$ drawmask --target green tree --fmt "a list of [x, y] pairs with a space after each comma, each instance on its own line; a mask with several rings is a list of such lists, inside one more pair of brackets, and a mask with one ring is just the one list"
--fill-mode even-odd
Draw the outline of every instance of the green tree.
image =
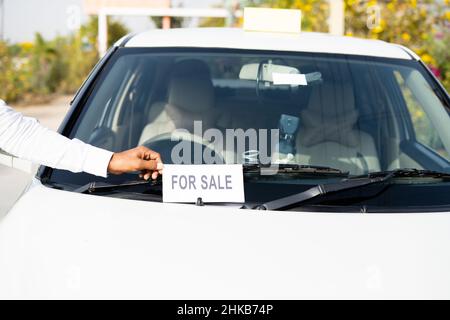
[[[39, 34], [36, 35], [33, 43], [25, 43], [13, 45], [0, 41], [0, 98], [12, 102], [19, 100], [31, 100], [36, 101], [48, 99], [52, 93], [73, 93], [81, 84], [98, 59], [97, 44], [98, 22], [97, 18], [92, 18], [77, 32], [68, 36], [60, 36], [48, 41]], [[108, 44], [110, 45], [129, 32], [125, 26], [119, 22], [108, 18]]]
[[58, 54], [53, 46], [48, 42], [44, 39], [40, 33], [36, 33], [35, 38], [34, 45], [30, 61], [32, 79], [31, 81], [34, 93], [47, 94], [55, 90], [55, 84], [51, 83], [50, 75], [50, 71], [53, 63], [57, 60]]
[[[51, 67], [49, 74], [51, 82], [47, 84], [52, 92], [72, 93], [76, 91], [82, 83], [99, 58], [97, 49], [98, 21], [98, 17], [90, 17], [87, 23], [81, 27], [79, 31], [72, 35], [64, 37], [58, 37], [51, 41], [51, 45], [57, 54], [58, 59], [55, 60]], [[115, 42], [130, 32], [122, 23], [111, 18], [108, 18], [108, 46], [112, 46]]]
[[[128, 28], [122, 23], [110, 17], [107, 18], [108, 40], [108, 47], [112, 46], [116, 41], [130, 32]], [[82, 36], [86, 37], [86, 39], [91, 45], [95, 46], [97, 45], [98, 27], [98, 16], [91, 16], [86, 24], [81, 27], [80, 32]]]
[[21, 97], [24, 92], [28, 91], [31, 86], [30, 81], [23, 69], [23, 65], [26, 63], [19, 54], [21, 50], [18, 46], [11, 46], [4, 42], [0, 42], [0, 99], [8, 101], [14, 101]]
[[450, 61], [448, 52], [450, 32], [450, 1], [416, 0], [404, 0], [382, 1], [372, 0], [368, 1], [358, 0], [345, 0], [345, 21], [346, 35], [383, 40], [404, 45], [416, 52], [421, 57], [423, 61], [439, 74], [447, 89], [450, 90]]

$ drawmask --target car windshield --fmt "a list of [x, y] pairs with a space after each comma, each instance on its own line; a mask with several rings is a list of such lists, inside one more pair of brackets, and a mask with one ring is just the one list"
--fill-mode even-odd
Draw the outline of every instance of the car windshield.
[[[111, 57], [83, 101], [81, 112], [77, 114], [69, 136], [112, 151], [119, 151], [144, 145], [161, 153], [164, 163], [233, 163], [275, 165], [274, 164], [330, 167], [352, 176], [364, 175], [373, 172], [410, 168], [449, 172], [450, 136], [450, 119], [443, 90], [439, 88], [426, 69], [418, 61], [345, 55], [206, 49], [167, 49], [119, 48]], [[258, 177], [254, 175], [250, 180], [265, 185], [258, 188], [284, 189], [279, 196], [297, 191], [292, 185], [316, 184], [318, 180], [342, 179], [335, 175], [311, 174], [287, 179], [283, 170], [278, 174]], [[69, 174], [54, 169], [51, 180], [64, 184], [81, 185], [95, 178], [84, 174]], [[248, 194], [262, 194], [255, 184]]]

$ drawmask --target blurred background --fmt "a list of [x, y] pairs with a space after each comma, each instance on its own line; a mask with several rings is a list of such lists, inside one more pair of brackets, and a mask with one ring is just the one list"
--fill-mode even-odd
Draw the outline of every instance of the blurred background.
[[[70, 99], [98, 60], [113, 43], [128, 33], [156, 28], [239, 27], [242, 23], [242, 8], [247, 6], [281, 8], [294, 8], [302, 10], [302, 31], [326, 32], [353, 37], [378, 39], [405, 45], [416, 52], [450, 92], [450, 0], [396, 0], [392, 1], [374, 0], [0, 0], [0, 98], [20, 111], [37, 118], [44, 124], [53, 129], [57, 128], [68, 107]], [[0, 216], [10, 207], [29, 180], [31, 176], [0, 166]]]
[[[33, 104], [49, 101], [56, 95], [73, 94], [96, 62], [109, 46], [125, 34], [154, 28], [205, 27], [238, 26], [242, 23], [239, 12], [244, 6], [258, 6], [301, 9], [303, 13], [302, 29], [308, 31], [341, 33], [347, 36], [379, 39], [406, 45], [420, 55], [446, 86], [450, 90], [450, 0], [399, 0], [395, 1], [331, 0], [184, 0], [0, 0], [0, 98], [10, 103]], [[330, 20], [332, 14], [342, 18], [342, 26], [333, 31]]]

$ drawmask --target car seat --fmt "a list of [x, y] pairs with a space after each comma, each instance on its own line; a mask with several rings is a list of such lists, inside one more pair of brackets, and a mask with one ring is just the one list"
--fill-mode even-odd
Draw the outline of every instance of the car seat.
[[313, 87], [307, 108], [300, 112], [300, 127], [297, 134], [295, 162], [300, 164], [326, 166], [340, 169], [354, 175], [362, 174], [372, 171], [380, 171], [380, 165], [374, 141], [370, 135], [357, 128], [358, 112], [355, 106], [354, 92], [350, 83], [326, 83]]
[[216, 116], [214, 110], [214, 90], [209, 69], [205, 62], [195, 59], [178, 61], [173, 67], [169, 80], [167, 101], [163, 102], [157, 102], [152, 105], [148, 117], [148, 123], [143, 130], [138, 144], [141, 144], [163, 134], [170, 133], [177, 129], [185, 129], [192, 133], [194, 121], [202, 121], [203, 130], [213, 127]]

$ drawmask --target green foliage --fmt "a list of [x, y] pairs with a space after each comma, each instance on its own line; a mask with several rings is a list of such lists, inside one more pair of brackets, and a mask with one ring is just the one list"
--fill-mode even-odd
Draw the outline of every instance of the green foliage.
[[0, 98], [8, 101], [11, 100], [17, 100], [22, 93], [28, 91], [31, 87], [30, 74], [26, 68], [28, 63], [21, 56], [17, 54], [21, 50], [16, 46], [8, 46], [7, 44], [0, 42]]
[[[31, 99], [36, 100], [44, 100], [54, 93], [73, 93], [78, 89], [98, 59], [97, 42], [98, 22], [97, 18], [92, 18], [74, 34], [63, 37], [58, 37], [47, 42], [38, 32], [33, 43], [24, 43], [17, 45], [10, 45], [0, 41], [0, 98], [10, 102], [21, 100], [26, 101]], [[108, 19], [108, 45], [110, 46], [129, 31], [120, 22]]]
[[[108, 37], [108, 47], [112, 46], [116, 41], [130, 32], [122, 23], [109, 17], [107, 21]], [[98, 30], [98, 16], [92, 16], [89, 20], [86, 25], [82, 26], [80, 32], [81, 34], [86, 36], [89, 43], [95, 45], [97, 40]]]
[[450, 92], [450, 36], [450, 32], [447, 31], [436, 35], [435, 40], [434, 38], [428, 39], [426, 46], [430, 54], [434, 61], [437, 72], [448, 92]]
[[200, 20], [199, 25], [201, 27], [225, 27], [226, 21], [226, 19], [224, 18], [204, 18]]
[[[368, 1], [358, 0], [345, 0], [345, 11], [346, 35], [377, 39], [389, 42], [401, 44], [415, 51], [422, 59], [441, 79], [449, 92], [450, 90], [450, 61], [448, 52], [450, 32], [450, 9], [448, 0], [441, 1], [425, 0], [404, 0], [382, 1], [372, 0]], [[379, 8], [380, 18], [370, 29], [366, 24], [371, 18], [371, 8]]]

